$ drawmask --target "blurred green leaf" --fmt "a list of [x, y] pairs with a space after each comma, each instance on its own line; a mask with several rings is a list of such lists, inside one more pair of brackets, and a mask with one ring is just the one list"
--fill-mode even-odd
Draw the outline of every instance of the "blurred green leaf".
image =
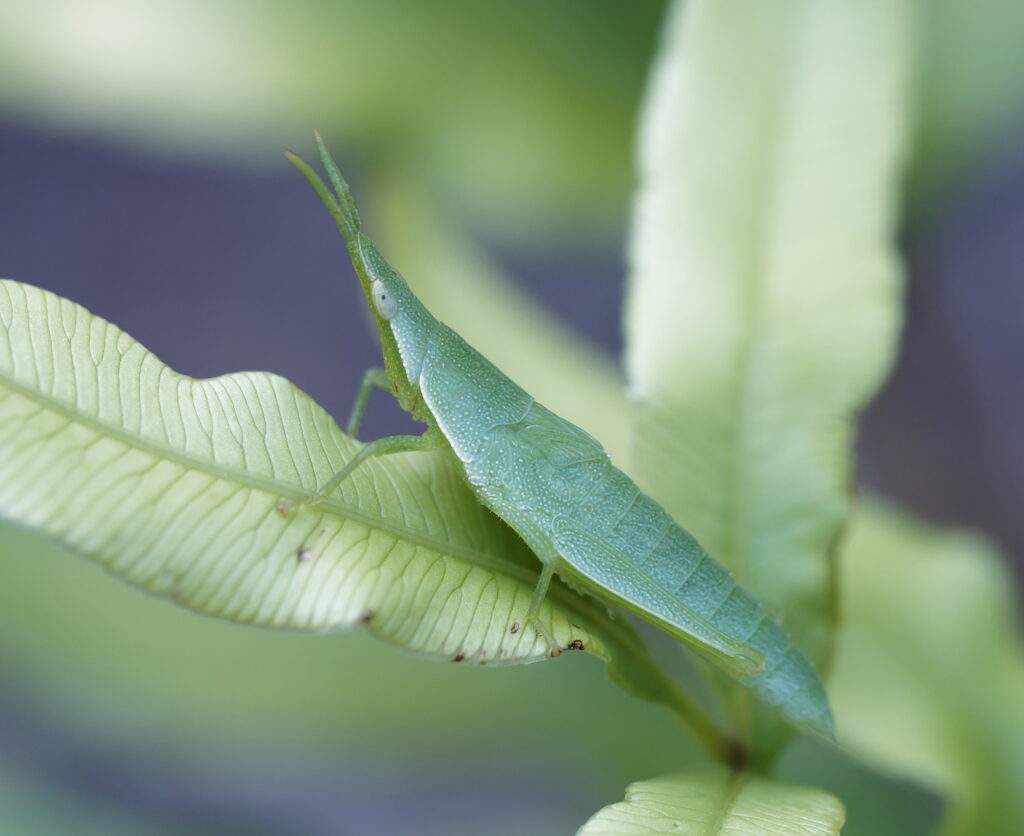
[[277, 160], [280, 148], [305, 138], [314, 126], [328, 133], [351, 154], [400, 156], [449, 187], [470, 216], [500, 232], [530, 233], [556, 242], [567, 229], [607, 231], [619, 219], [630, 184], [629, 155], [634, 110], [663, 4], [657, 1], [626, 6], [613, 0], [521, 0], [515, 3], [480, 4], [471, 0], [434, 0], [428, 6], [400, 0], [255, 0], [155, 0], [142, 4], [124, 0], [7, 0], [0, 9], [0, 105], [51, 120], [167, 146]]
[[922, 42], [918, 88], [920, 119], [917, 129], [911, 183], [915, 208], [927, 209], [943, 191], [956, 184], [970, 168], [989, 165], [993, 159], [1017, 151], [1024, 131], [1024, 51], [1024, 3], [1001, 0], [976, 0], [968, 4], [957, 0], [932, 0], [918, 4]]
[[[336, 629], [364, 621], [376, 635], [424, 655], [477, 663], [526, 661], [547, 658], [548, 644], [525, 620], [536, 577], [535, 559], [505, 525], [480, 507], [452, 467], [439, 455], [392, 456], [366, 463], [325, 503], [283, 514], [274, 509], [279, 498], [296, 499], [313, 492], [359, 448], [311, 400], [282, 378], [256, 372], [198, 381], [174, 373], [124, 333], [69, 301], [30, 286], [7, 281], [0, 283], [0, 408], [4, 423], [0, 510], [9, 518], [50, 533], [76, 551], [95, 558], [128, 581], [200, 611], [251, 624], [310, 630]], [[610, 673], [632, 692], [673, 705], [679, 696], [657, 672], [627, 623], [611, 620], [604, 610], [559, 585], [542, 608], [540, 618], [563, 646], [577, 640], [590, 652], [610, 661]]]
[[907, 0], [789, 0], [771, 5], [718, 0], [683, 4], [670, 21], [646, 110], [641, 147], [641, 184], [635, 211], [631, 285], [627, 315], [629, 380], [636, 409], [636, 467], [642, 485], [775, 612], [799, 645], [819, 667], [829, 659], [834, 616], [830, 551], [847, 511], [852, 421], [891, 363], [898, 320], [899, 269], [892, 242], [896, 220], [895, 188], [906, 130], [912, 3]]
[[[199, 0], [7, 0], [0, 8], [0, 108], [119, 137], [137, 137], [156, 145], [235, 155], [248, 144], [251, 159], [267, 159], [317, 125], [355, 153], [399, 155], [449, 188], [470, 216], [497, 231], [529, 232], [555, 242], [568, 231], [601, 234], [618, 221], [629, 184], [630, 125], [664, 3], [621, 4], [610, 0], [522, 0], [514, 4], [480, 4], [465, 0], [434, 0], [427, 9], [401, 0], [297, 0], [291, 3]], [[920, 127], [913, 168], [916, 205], [926, 205], [967, 168], [1015, 145], [1024, 123], [1024, 50], [1024, 5], [1003, 0], [917, 2], [921, 26]]]
[[601, 810], [578, 832], [578, 836], [648, 836], [672, 833], [711, 836], [726, 834], [733, 836], [832, 836], [839, 834], [845, 818], [844, 806], [833, 796], [819, 789], [788, 785], [755, 777], [748, 773], [730, 773], [722, 768], [703, 772], [678, 774], [633, 784], [627, 788], [625, 800]]
[[841, 560], [844, 622], [830, 693], [835, 703], [840, 741], [872, 763], [945, 794], [951, 807], [942, 832], [948, 836], [983, 836], [1024, 832], [1024, 648], [1014, 611], [1013, 584], [997, 554], [977, 537], [925, 527], [890, 509], [871, 504], [855, 516]]
[[848, 814], [842, 832], [844, 836], [920, 836], [933, 832], [941, 817], [944, 802], [940, 796], [912, 782], [893, 775], [879, 772], [837, 745], [816, 742], [804, 737], [788, 747], [772, 777], [777, 780], [797, 784], [811, 784], [840, 798]]

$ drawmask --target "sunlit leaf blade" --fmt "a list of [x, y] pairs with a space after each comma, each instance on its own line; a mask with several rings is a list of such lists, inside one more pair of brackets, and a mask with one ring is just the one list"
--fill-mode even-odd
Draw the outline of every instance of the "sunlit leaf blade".
[[[122, 331], [69, 301], [27, 285], [3, 280], [0, 284], [0, 515], [45, 531], [78, 552], [94, 558], [127, 581], [195, 609], [237, 621], [279, 628], [329, 631], [365, 621], [376, 635], [424, 655], [482, 663], [528, 661], [546, 657], [547, 645], [524, 620], [536, 576], [535, 560], [501, 522], [482, 509], [441, 455], [404, 455], [372, 461], [355, 472], [328, 503], [283, 515], [274, 508], [279, 499], [309, 495], [358, 448], [320, 407], [284, 379], [263, 373], [245, 373], [198, 381], [173, 372]], [[641, 661], [644, 655], [626, 625], [609, 622], [603, 610], [559, 585], [540, 616], [560, 643], [578, 643], [601, 657], [620, 641]]]
[[672, 833], [681, 836], [745, 836], [828, 836], [839, 833], [845, 819], [844, 807], [834, 796], [814, 788], [788, 785], [755, 777], [748, 773], [730, 773], [722, 768], [703, 772], [678, 774], [632, 784], [627, 788], [625, 800], [601, 810], [578, 832], [578, 836], [652, 836]]
[[777, 614], [797, 643], [819, 667], [828, 659], [834, 617], [830, 550], [846, 513], [853, 417], [879, 383], [891, 360], [898, 319], [899, 268], [893, 248], [896, 184], [907, 125], [911, 3], [906, 0], [792, 0], [768, 4], [698, 0], [675, 9], [652, 84], [643, 126], [627, 318], [628, 374], [635, 403], [636, 470], [642, 484]]
[[945, 794], [951, 806], [942, 832], [948, 836], [981, 836], [1024, 832], [1024, 654], [1012, 591], [1014, 586], [997, 554], [976, 537], [929, 528], [891, 510], [871, 505], [856, 515], [841, 560], [844, 620], [831, 691], [838, 712], [840, 741], [872, 763]]

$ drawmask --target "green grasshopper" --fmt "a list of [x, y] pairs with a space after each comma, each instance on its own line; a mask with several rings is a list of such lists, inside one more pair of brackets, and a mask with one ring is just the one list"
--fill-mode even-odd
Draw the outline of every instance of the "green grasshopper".
[[321, 139], [315, 135], [321, 159], [334, 193], [300, 157], [287, 155], [316, 189], [342, 234], [380, 333], [384, 366], [366, 372], [346, 432], [355, 436], [372, 387], [388, 390], [412, 417], [428, 426], [422, 436], [399, 435], [366, 444], [317, 494], [297, 502], [281, 501], [279, 511], [320, 502], [367, 458], [403, 451], [445, 448], [480, 501], [506, 522], [523, 538], [544, 564], [528, 612], [528, 621], [548, 642], [552, 657], [562, 651], [535, 616], [555, 573], [572, 586], [630, 610], [663, 629], [736, 678], [796, 724], [831, 736], [832, 721], [822, 683], [806, 658], [749, 593], [653, 500], [641, 492], [632, 480], [613, 465], [597, 440], [541, 405], [453, 331], [434, 318], [363, 233], [352, 195]]

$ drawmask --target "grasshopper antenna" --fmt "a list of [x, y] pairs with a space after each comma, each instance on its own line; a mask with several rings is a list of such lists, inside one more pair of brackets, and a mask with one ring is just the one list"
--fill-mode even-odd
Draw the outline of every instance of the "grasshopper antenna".
[[327, 208], [343, 236], [349, 244], [356, 244], [360, 228], [360, 219], [348, 185], [340, 173], [318, 132], [314, 130], [314, 135], [318, 148], [322, 164], [334, 189], [333, 194], [317, 173], [303, 160], [292, 152], [286, 152], [285, 157], [297, 167], [314, 188]]

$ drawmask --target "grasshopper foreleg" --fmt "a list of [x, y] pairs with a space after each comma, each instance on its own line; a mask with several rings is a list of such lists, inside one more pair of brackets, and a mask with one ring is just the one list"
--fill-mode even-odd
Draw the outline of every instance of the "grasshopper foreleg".
[[384, 369], [380, 367], [372, 367], [366, 371], [361, 383], [345, 430], [346, 434], [352, 437], [357, 436], [361, 422], [371, 390], [376, 387], [393, 393], [393, 388]]
[[439, 445], [438, 434], [429, 430], [422, 435], [398, 435], [381, 438], [366, 444], [329, 480], [312, 495], [296, 500], [282, 499], [278, 501], [276, 507], [279, 512], [283, 514], [296, 507], [316, 505], [325, 500], [357, 467], [370, 458], [402, 452], [435, 450]]

